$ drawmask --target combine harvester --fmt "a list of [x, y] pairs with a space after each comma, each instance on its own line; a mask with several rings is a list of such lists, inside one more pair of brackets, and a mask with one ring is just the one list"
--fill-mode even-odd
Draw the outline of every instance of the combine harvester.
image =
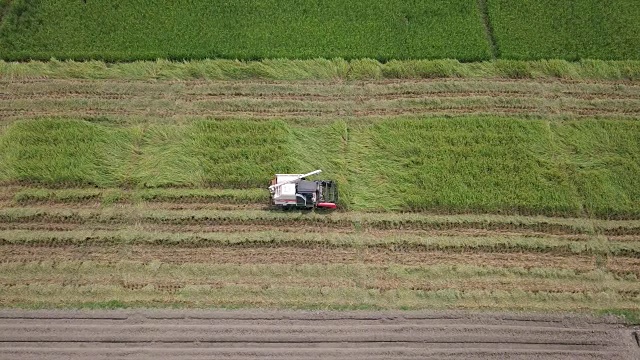
[[305, 174], [276, 174], [269, 187], [271, 195], [271, 202], [275, 207], [285, 209], [299, 208], [306, 209], [320, 208], [323, 209], [335, 209], [337, 206], [337, 186], [334, 181], [324, 180], [320, 180], [310, 181], [305, 178], [320, 173], [321, 169]]

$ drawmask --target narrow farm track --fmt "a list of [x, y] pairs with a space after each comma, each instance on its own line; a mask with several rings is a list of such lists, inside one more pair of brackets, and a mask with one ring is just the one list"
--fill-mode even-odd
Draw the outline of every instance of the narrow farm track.
[[452, 359], [456, 358], [479, 359], [539, 359], [630, 359], [640, 355], [640, 348], [635, 343], [632, 330], [612, 320], [560, 315], [522, 315], [431, 312], [301, 312], [227, 311], [173, 311], [0, 311], [0, 351], [5, 359], [74, 359], [78, 358], [107, 359], [118, 357], [140, 359], [152, 356], [167, 359], [197, 359], [214, 358], [235, 359], [272, 358], [345, 359]]
[[126, 119], [130, 117], [144, 118], [150, 121], [166, 118], [194, 117], [309, 118], [410, 116], [422, 116], [472, 114], [534, 115], [576, 117], [602, 116], [618, 118], [637, 118], [640, 114], [640, 86], [636, 83], [621, 83], [585, 81], [548, 81], [485, 79], [440, 79], [396, 81], [313, 82], [213, 81], [159, 81], [69, 80], [54, 79], [42, 80], [13, 80], [2, 79], [0, 86], [0, 119], [7, 121], [44, 116], [68, 116], [72, 117], [105, 116]]

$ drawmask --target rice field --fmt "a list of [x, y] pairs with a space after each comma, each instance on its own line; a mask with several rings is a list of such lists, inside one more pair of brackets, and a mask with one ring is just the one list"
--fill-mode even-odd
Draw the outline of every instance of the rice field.
[[[534, 60], [539, 59], [561, 59], [640, 60], [638, 37], [640, 9], [634, 0], [617, 0], [612, 3], [584, 0], [559, 3], [555, 1], [523, 1], [515, 5], [506, 0], [466, 1], [415, 1], [397, 0], [383, 2], [334, 0], [321, 2], [270, 0], [257, 3], [252, 1], [192, 1], [187, 4], [161, 0], [139, 0], [117, 3], [106, 1], [83, 2], [72, 0], [2, 1], [0, 5], [0, 57], [5, 60], [40, 60], [59, 59], [125, 61], [166, 59], [187, 60], [216, 58], [250, 60], [277, 59], [373, 59], [383, 61], [409, 59], [457, 59], [465, 62], [498, 59]], [[358, 61], [357, 65], [366, 70], [370, 65]], [[255, 69], [260, 75], [266, 69]]]
[[[0, 62], [0, 308], [232, 308], [368, 310], [449, 309], [552, 312], [567, 311], [622, 315], [637, 323], [640, 305], [640, 182], [640, 91], [637, 62], [631, 61], [499, 61], [487, 63], [462, 63], [455, 61], [284, 60], [257, 62], [205, 60], [182, 63], [163, 61], [109, 64], [102, 62]], [[334, 212], [272, 211], [266, 187], [274, 172], [311, 170], [323, 168], [322, 177], [339, 181], [340, 209]]]
[[500, 58], [525, 60], [538, 59], [564, 59], [568, 60], [589, 59], [640, 59], [640, 49], [638, 37], [640, 30], [640, 8], [636, 0], [618, 0], [607, 2], [592, 0], [566, 1], [540, 0], [527, 0], [516, 3], [506, 0], [487, 0], [490, 20]]
[[0, 52], [4, 60], [32, 59], [47, 60], [53, 57], [59, 59], [123, 61], [166, 59], [187, 59], [222, 58], [248, 60], [282, 58], [310, 59], [317, 58], [341, 58], [350, 59], [371, 58], [379, 60], [449, 58], [471, 61], [485, 60], [491, 57], [490, 48], [485, 35], [480, 9], [474, 1], [452, 0], [447, 2], [394, 0], [383, 2], [359, 0], [334, 0], [318, 2], [281, 0], [249, 1], [210, 1], [200, 0], [180, 3], [168, 0], [137, 0], [116, 3], [109, 1], [41, 0], [37, 1], [16, 0], [7, 4], [0, 28]]

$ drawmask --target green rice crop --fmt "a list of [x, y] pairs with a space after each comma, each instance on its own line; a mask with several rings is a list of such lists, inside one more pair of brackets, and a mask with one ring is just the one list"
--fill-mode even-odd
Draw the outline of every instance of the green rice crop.
[[[361, 167], [358, 177], [353, 179], [361, 189], [353, 201], [356, 208], [371, 209], [382, 206], [398, 209], [426, 210], [448, 212], [502, 212], [560, 214], [578, 214], [580, 210], [578, 195], [562, 165], [554, 160], [554, 144], [547, 123], [540, 121], [521, 121], [510, 119], [478, 119], [433, 120], [428, 119], [419, 121], [411, 120], [379, 123], [354, 135], [354, 145], [363, 147], [360, 151], [362, 157], [358, 163]], [[378, 191], [364, 191], [368, 188]]]
[[640, 59], [640, 7], [637, 0], [617, 0], [609, 1], [587, 0], [560, 1], [552, 0], [520, 0], [516, 2], [508, 0], [488, 0], [489, 15], [500, 57], [507, 59], [532, 59], [555, 58], [571, 60], [582, 59]]
[[197, 202], [211, 202], [244, 204], [249, 203], [266, 203], [268, 199], [268, 192], [264, 188], [244, 189], [187, 188], [153, 188], [135, 189], [109, 188], [105, 189], [95, 188], [80, 188], [58, 189], [36, 188], [22, 188], [13, 194], [13, 200], [17, 203], [22, 204], [51, 202], [68, 204], [92, 201], [98, 201], [104, 204], [108, 204], [116, 202], [178, 202], [182, 203]]
[[297, 158], [290, 151], [292, 144], [290, 131], [284, 122], [276, 121], [261, 122], [233, 121], [218, 122], [214, 121], [198, 121], [186, 126], [155, 126], [148, 130], [143, 137], [141, 148], [142, 156], [137, 164], [133, 180], [137, 184], [147, 187], [170, 186], [203, 186], [240, 188], [265, 187], [276, 172], [284, 173], [296, 171]]
[[232, 59], [291, 58], [374, 58], [379, 60], [413, 58], [454, 58], [468, 61], [490, 59], [490, 48], [486, 38], [479, 8], [475, 2], [466, 0], [435, 1], [399, 0], [380, 1], [358, 0], [292, 1], [288, 0], [238, 0], [234, 1], [200, 0], [181, 2], [170, 0], [131, 0], [127, 2], [58, 0], [14, 0], [0, 25], [0, 52], [4, 59], [98, 59], [113, 61], [166, 58], [175, 59], [227, 58]]
[[37, 183], [62, 186], [77, 185], [90, 185], [105, 186], [120, 182], [122, 167], [131, 152], [131, 135], [129, 130], [95, 125], [85, 121], [54, 119], [44, 119], [37, 121], [18, 122], [8, 127], [0, 139], [0, 180], [16, 182]]
[[592, 215], [602, 218], [620, 216], [635, 217], [640, 216], [640, 125], [637, 121], [623, 122], [589, 121], [577, 121], [564, 123], [553, 123], [553, 127], [556, 138], [564, 150], [564, 157], [571, 177], [582, 200], [586, 211]]

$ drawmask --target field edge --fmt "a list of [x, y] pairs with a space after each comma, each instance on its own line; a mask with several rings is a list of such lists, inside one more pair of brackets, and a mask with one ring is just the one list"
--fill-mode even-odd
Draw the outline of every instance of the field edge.
[[478, 62], [462, 62], [453, 59], [431, 60], [392, 60], [384, 63], [374, 59], [345, 60], [340, 58], [329, 59], [294, 60], [284, 59], [267, 59], [259, 61], [247, 61], [220, 59], [177, 61], [164, 60], [112, 63], [95, 60], [82, 62], [69, 60], [61, 61], [53, 58], [48, 61], [13, 62], [0, 60], [0, 80], [31, 79], [117, 79], [129, 80], [152, 79], [185, 80], [199, 79], [210, 80], [364, 80], [390, 79], [467, 78], [544, 79], [635, 81], [640, 80], [640, 60], [582, 60], [574, 62], [556, 59], [527, 61], [513, 60], [498, 60]]

